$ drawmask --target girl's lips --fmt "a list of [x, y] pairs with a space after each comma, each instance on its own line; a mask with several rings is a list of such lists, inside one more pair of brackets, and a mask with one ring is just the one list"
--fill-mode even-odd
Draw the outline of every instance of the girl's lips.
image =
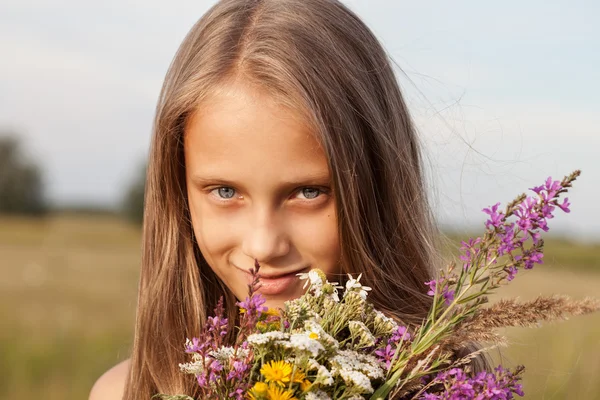
[[[299, 280], [299, 278], [296, 274], [308, 271], [311, 268], [305, 268], [305, 269], [284, 275], [279, 276], [271, 278], [259, 277], [259, 287], [256, 292], [266, 295], [276, 295], [286, 291], [295, 281]], [[252, 276], [248, 273], [246, 275], [247, 284], [250, 284], [252, 280]], [[259, 274], [260, 277], [260, 271]]]

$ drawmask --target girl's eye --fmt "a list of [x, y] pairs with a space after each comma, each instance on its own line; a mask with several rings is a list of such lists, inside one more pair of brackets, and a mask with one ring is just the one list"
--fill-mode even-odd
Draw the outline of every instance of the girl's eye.
[[302, 195], [306, 198], [309, 199], [314, 199], [318, 197], [322, 192], [320, 189], [310, 187], [306, 187], [301, 190]]
[[217, 190], [218, 197], [225, 199], [230, 199], [234, 197], [235, 191], [233, 188], [227, 187], [221, 187], [214, 189], [213, 192]]

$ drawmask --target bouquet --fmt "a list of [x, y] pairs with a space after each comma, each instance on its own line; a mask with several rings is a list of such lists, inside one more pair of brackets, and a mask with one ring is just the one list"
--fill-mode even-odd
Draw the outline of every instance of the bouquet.
[[[548, 231], [547, 223], [556, 209], [570, 212], [568, 198], [558, 201], [581, 172], [576, 171], [559, 182], [548, 178], [543, 185], [532, 188], [533, 196], [520, 195], [500, 211], [498, 203], [483, 210], [488, 216], [484, 236], [462, 242], [459, 266], [455, 261], [441, 271], [438, 278], [425, 283], [433, 300], [429, 314], [419, 327], [409, 328], [381, 313], [367, 300], [370, 287], [361, 285], [360, 277], [349, 276], [344, 288], [327, 280], [325, 274], [317, 268], [298, 276], [305, 281], [306, 293], [299, 298], [287, 301], [282, 309], [270, 309], [264, 306], [265, 300], [256, 290], [260, 284], [259, 263], [251, 271], [254, 278], [249, 287], [249, 296], [238, 304], [241, 315], [233, 343], [225, 343], [229, 322], [224, 318], [222, 299], [197, 338], [187, 339], [185, 350], [190, 356], [190, 361], [179, 365], [182, 372], [195, 375], [203, 398], [249, 400], [402, 399], [509, 399], [523, 395], [521, 381], [524, 366], [509, 370], [499, 366], [492, 371], [473, 372], [469, 362], [481, 353], [505, 343], [505, 338], [495, 332], [496, 328], [511, 326], [534, 326], [541, 322], [600, 310], [600, 301], [593, 299], [573, 300], [565, 296], [554, 295], [525, 302], [508, 299], [486, 306], [488, 294], [513, 280], [520, 269], [529, 269], [542, 262], [544, 244], [539, 231]], [[484, 342], [492, 344], [458, 359], [454, 356], [465, 342]], [[195, 399], [185, 395], [174, 396], [159, 394], [162, 399]]]

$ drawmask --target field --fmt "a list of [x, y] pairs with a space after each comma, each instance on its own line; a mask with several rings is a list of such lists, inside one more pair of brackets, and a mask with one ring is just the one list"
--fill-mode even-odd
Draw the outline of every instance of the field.
[[[0, 312], [5, 328], [0, 331], [0, 397], [16, 399], [86, 399], [94, 380], [109, 367], [126, 358], [131, 345], [140, 252], [140, 230], [114, 217], [58, 215], [41, 220], [6, 217], [0, 217]], [[527, 399], [600, 399], [600, 315], [590, 315], [544, 326], [538, 329], [510, 329], [506, 333], [512, 344], [497, 357], [506, 367], [524, 363], [527, 367], [524, 384]], [[545, 264], [531, 271], [520, 272], [514, 283], [500, 292], [501, 297], [518, 296], [525, 300], [541, 294], [562, 293], [579, 298], [589, 295], [600, 297], [600, 245], [584, 245], [549, 239], [546, 246]]]

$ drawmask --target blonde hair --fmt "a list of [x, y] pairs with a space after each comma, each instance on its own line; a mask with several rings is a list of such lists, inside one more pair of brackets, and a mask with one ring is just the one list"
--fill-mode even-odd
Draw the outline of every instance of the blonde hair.
[[197, 383], [178, 371], [178, 363], [187, 361], [183, 349], [185, 339], [196, 335], [220, 296], [224, 296], [230, 320], [235, 321], [235, 297], [216, 276], [203, 258], [194, 240], [187, 202], [183, 148], [184, 127], [188, 116], [199, 108], [203, 100], [225, 83], [240, 82], [265, 90], [276, 100], [301, 112], [311, 124], [328, 158], [337, 206], [342, 257], [341, 272], [363, 273], [363, 282], [374, 288], [369, 298], [380, 310], [406, 324], [417, 326], [426, 316], [432, 301], [425, 284], [439, 264], [438, 235], [428, 203], [422, 163], [421, 147], [386, 52], [371, 31], [352, 11], [336, 0], [223, 0], [214, 5], [192, 28], [178, 50], [166, 76], [157, 107], [146, 184], [142, 264], [135, 335], [125, 399], [149, 399], [153, 393], [196, 393]]

